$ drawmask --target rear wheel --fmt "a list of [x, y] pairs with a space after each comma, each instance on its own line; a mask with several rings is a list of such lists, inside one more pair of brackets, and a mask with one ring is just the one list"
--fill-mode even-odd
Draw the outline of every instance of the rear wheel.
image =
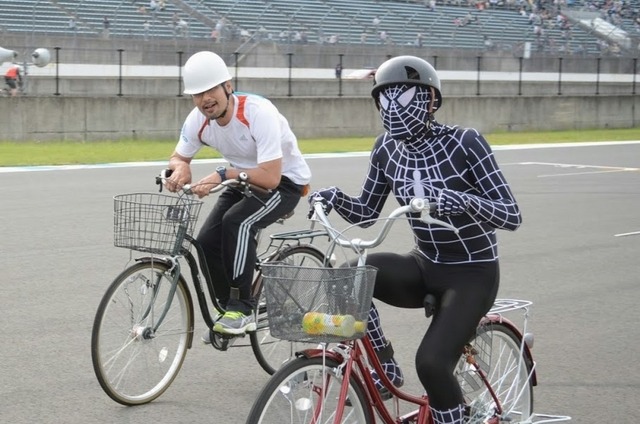
[[[174, 294], [171, 293], [171, 276], [167, 265], [160, 262], [148, 263], [139, 263], [123, 271], [113, 282], [105, 294], [97, 310], [92, 331], [91, 350], [94, 372], [104, 391], [116, 402], [126, 405], [136, 405], [150, 402], [162, 394], [174, 380], [182, 366], [192, 334], [193, 322], [193, 309], [185, 281], [180, 277]], [[169, 307], [160, 326], [154, 330], [168, 302]]]
[[[500, 323], [487, 323], [479, 327], [476, 335], [469, 344], [476, 350], [475, 358], [482, 371], [486, 374], [491, 387], [498, 399], [502, 409], [500, 416], [502, 420], [515, 423], [523, 422], [531, 416], [533, 409], [533, 385], [530, 377], [531, 369], [531, 363], [521, 350], [521, 339], [508, 327]], [[496, 415], [497, 405], [490, 392], [479, 376], [475, 368], [467, 362], [464, 355], [460, 360], [456, 369], [457, 378], [462, 388], [469, 411], [468, 424], [484, 423], [488, 419]]]
[[[324, 365], [322, 357], [309, 358], [301, 357], [288, 362], [272, 376], [262, 390], [253, 405], [246, 423], [251, 424], [308, 424], [312, 423], [321, 424], [334, 424], [342, 381], [342, 374], [336, 375], [336, 368], [339, 364], [334, 360], [326, 359]], [[347, 393], [350, 406], [345, 406], [342, 418], [339, 422], [343, 424], [366, 424], [374, 422], [364, 394], [361, 387], [352, 376]]]
[[[272, 337], [269, 329], [266, 308], [266, 302], [262, 288], [260, 274], [256, 280], [257, 287], [254, 287], [254, 296], [258, 299], [257, 306], [257, 331], [250, 333], [251, 345], [256, 358], [264, 370], [272, 374], [286, 362], [294, 357], [295, 352], [308, 348], [309, 344], [282, 340]], [[312, 246], [293, 246], [282, 250], [271, 262], [284, 262], [289, 265], [309, 267], [316, 267], [331, 266], [325, 263], [326, 257], [322, 251]]]

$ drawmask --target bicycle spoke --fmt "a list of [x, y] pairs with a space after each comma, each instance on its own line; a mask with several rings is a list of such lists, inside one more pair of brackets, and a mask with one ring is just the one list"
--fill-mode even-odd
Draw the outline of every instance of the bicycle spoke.
[[[311, 358], [299, 358], [290, 362], [278, 371], [267, 384], [251, 410], [247, 423], [274, 424], [333, 424], [337, 416], [340, 390], [342, 386], [342, 378], [335, 375], [336, 362], [329, 360], [324, 364], [322, 357]], [[362, 424], [372, 422], [368, 414], [368, 410], [363, 407], [365, 398], [359, 388], [350, 382], [347, 395], [352, 402], [351, 406], [345, 407], [340, 424]]]
[[[532, 396], [531, 373], [528, 369], [521, 352], [521, 345], [512, 331], [499, 324], [493, 324], [482, 328], [472, 343], [478, 353], [474, 355], [491, 386], [499, 402], [499, 406], [502, 410], [501, 418], [516, 421], [528, 418], [532, 410]], [[458, 379], [465, 390], [465, 395], [471, 408], [471, 415], [469, 423], [480, 423], [489, 418], [497, 411], [498, 406], [488, 390], [467, 366], [461, 365], [459, 369]]]

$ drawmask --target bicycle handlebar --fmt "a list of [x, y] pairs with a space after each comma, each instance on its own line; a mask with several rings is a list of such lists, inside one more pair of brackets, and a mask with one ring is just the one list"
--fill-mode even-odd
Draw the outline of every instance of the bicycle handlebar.
[[319, 199], [314, 199], [314, 217], [325, 227], [331, 239], [338, 245], [344, 247], [350, 247], [357, 250], [373, 248], [379, 246], [384, 240], [388, 234], [396, 218], [398, 218], [408, 213], [420, 213], [422, 222], [429, 224], [438, 225], [442, 226], [451, 230], [458, 234], [459, 230], [451, 224], [432, 217], [429, 213], [437, 208], [437, 203], [431, 203], [422, 198], [413, 198], [407, 205], [398, 207], [389, 214], [377, 236], [371, 240], [364, 240], [357, 238], [350, 240], [344, 237], [344, 235], [333, 227], [328, 219], [323, 202]]
[[[215, 186], [210, 189], [209, 193], [215, 193], [220, 191], [226, 187], [230, 187], [242, 190], [245, 195], [249, 197], [254, 193], [261, 195], [267, 195], [271, 193], [271, 190], [266, 189], [257, 185], [249, 183], [249, 175], [245, 172], [240, 172], [237, 178], [233, 179], [228, 179]], [[164, 169], [158, 177], [156, 177], [156, 184], [160, 185], [160, 190], [174, 171], [170, 169]], [[193, 185], [189, 184], [186, 184], [181, 187], [182, 192], [188, 195], [193, 194], [191, 189]]]

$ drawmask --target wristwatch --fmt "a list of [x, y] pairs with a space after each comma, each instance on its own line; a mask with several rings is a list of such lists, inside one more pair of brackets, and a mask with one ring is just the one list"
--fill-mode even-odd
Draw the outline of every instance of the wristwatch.
[[227, 179], [226, 174], [226, 167], [224, 166], [220, 166], [216, 168], [216, 172], [220, 175], [221, 181], [225, 181]]

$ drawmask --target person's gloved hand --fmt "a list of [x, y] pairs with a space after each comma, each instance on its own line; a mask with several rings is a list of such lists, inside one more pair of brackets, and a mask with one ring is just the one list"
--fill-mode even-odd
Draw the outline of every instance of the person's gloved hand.
[[469, 203], [469, 197], [464, 193], [447, 189], [443, 189], [438, 196], [437, 201], [437, 207], [436, 214], [442, 216], [450, 216], [461, 215], [468, 209]]
[[313, 207], [314, 202], [319, 199], [323, 203], [324, 209], [327, 215], [331, 211], [337, 200], [337, 195], [338, 187], [329, 187], [329, 188], [318, 190], [320, 191], [315, 191], [311, 194], [308, 197], [310, 208], [308, 215], [308, 219], [312, 217], [314, 212]]

